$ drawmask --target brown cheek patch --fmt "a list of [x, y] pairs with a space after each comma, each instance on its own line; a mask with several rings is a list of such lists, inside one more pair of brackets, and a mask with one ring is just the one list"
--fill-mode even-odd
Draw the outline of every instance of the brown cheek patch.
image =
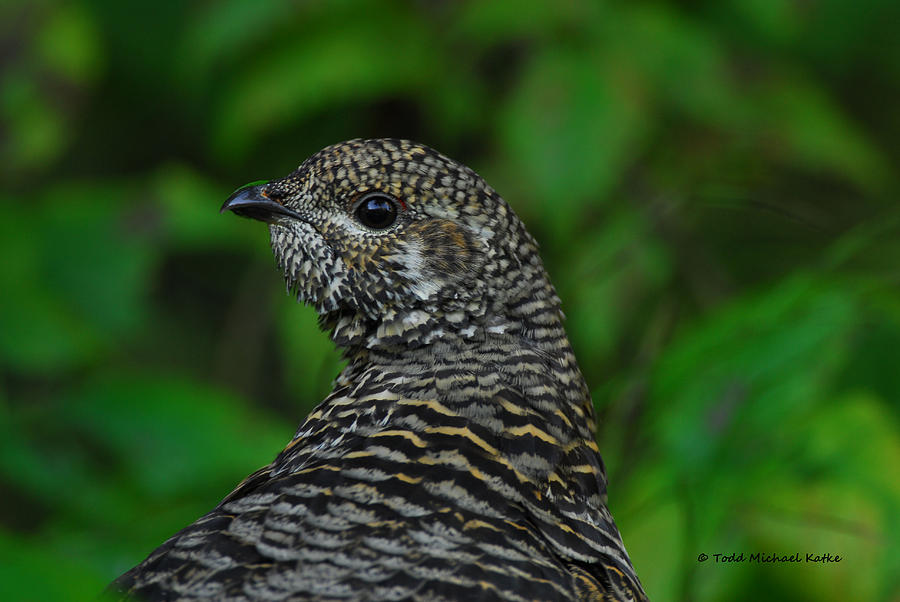
[[413, 224], [408, 228], [408, 232], [420, 240], [424, 257], [427, 262], [427, 268], [435, 274], [458, 275], [464, 274], [471, 261], [473, 253], [473, 242], [468, 231], [449, 220], [434, 219]]

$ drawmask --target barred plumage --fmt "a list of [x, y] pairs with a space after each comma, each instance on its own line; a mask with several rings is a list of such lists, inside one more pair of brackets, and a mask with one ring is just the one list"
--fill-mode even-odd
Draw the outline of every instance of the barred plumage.
[[275, 461], [247, 478], [212, 511], [168, 540], [142, 563], [118, 579], [112, 587], [129, 597], [152, 600], [646, 600], [606, 504], [606, 475], [594, 438], [593, 410], [589, 394], [564, 331], [559, 300], [546, 275], [535, 242], [505, 202], [477, 174], [428, 148], [405, 140], [352, 140], [320, 151], [285, 178], [238, 191], [222, 208], [269, 222], [273, 250], [291, 291], [317, 308], [322, 323], [349, 360], [329, 396], [313, 411]]

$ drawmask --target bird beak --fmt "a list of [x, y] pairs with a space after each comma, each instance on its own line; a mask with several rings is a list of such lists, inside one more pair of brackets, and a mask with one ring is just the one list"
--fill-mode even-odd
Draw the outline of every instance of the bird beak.
[[254, 219], [270, 223], [275, 223], [284, 217], [288, 217], [296, 219], [302, 219], [300, 215], [269, 197], [265, 192], [266, 184], [251, 184], [238, 189], [226, 200], [220, 209], [220, 213], [229, 210], [240, 216]]

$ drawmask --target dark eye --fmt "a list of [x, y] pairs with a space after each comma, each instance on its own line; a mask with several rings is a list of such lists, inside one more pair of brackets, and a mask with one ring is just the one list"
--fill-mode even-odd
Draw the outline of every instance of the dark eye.
[[369, 228], [379, 230], [384, 229], [390, 226], [395, 222], [397, 215], [397, 206], [395, 201], [390, 197], [381, 193], [372, 193], [365, 196], [359, 204], [355, 211], [356, 218], [365, 226]]

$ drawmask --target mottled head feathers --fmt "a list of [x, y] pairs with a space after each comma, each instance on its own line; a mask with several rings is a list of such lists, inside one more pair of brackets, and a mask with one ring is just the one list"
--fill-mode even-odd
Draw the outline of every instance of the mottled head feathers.
[[488, 328], [502, 333], [529, 328], [518, 308], [528, 303], [527, 317], [533, 315], [536, 302], [558, 317], [560, 305], [543, 269], [535, 241], [502, 198], [473, 171], [423, 145], [396, 139], [354, 140], [330, 146], [310, 157], [289, 175], [259, 187], [260, 194], [288, 210], [270, 219], [271, 245], [289, 287], [303, 301], [314, 305], [338, 344], [345, 347], [421, 346], [444, 336], [478, 337]]

